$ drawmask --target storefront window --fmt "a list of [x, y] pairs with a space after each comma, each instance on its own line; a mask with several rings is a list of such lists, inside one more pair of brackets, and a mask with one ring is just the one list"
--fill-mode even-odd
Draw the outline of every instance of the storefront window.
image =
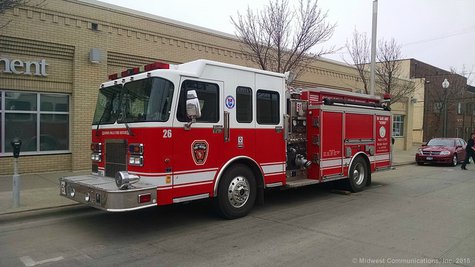
[[69, 138], [70, 134], [69, 119], [69, 96], [62, 94], [51, 94], [4, 91], [0, 91], [0, 100], [4, 98], [3, 105], [0, 105], [0, 128], [1, 138], [0, 155], [5, 156], [11, 155], [12, 149], [10, 142], [15, 138], [20, 138], [22, 142], [21, 152], [29, 154], [40, 154], [46, 152], [56, 151], [61, 152], [69, 151]]
[[396, 137], [400, 137], [404, 136], [404, 115], [393, 115], [393, 136]]

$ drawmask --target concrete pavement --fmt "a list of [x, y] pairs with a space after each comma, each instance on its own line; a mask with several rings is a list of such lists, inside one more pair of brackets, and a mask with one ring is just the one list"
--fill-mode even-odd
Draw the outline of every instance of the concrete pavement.
[[[22, 160], [20, 156], [19, 162], [20, 178], [20, 207], [16, 208], [12, 208], [12, 175], [0, 176], [0, 216], [10, 214], [32, 211], [58, 208], [76, 205], [80, 204], [60, 196], [59, 193], [59, 185], [58, 178], [65, 176], [69, 176], [85, 174], [90, 174], [89, 170], [74, 172], [49, 172], [37, 173], [21, 174], [21, 164]], [[414, 157], [418, 147], [413, 147], [405, 151], [401, 150], [394, 151], [394, 155], [393, 165], [398, 166], [410, 164], [415, 164]]]

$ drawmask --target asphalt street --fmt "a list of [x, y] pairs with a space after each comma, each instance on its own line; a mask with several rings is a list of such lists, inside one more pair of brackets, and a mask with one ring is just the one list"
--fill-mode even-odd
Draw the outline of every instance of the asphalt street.
[[78, 206], [4, 216], [0, 217], [0, 266], [243, 266], [375, 266], [379, 265], [398, 266], [475, 266], [475, 166], [468, 165], [473, 170], [461, 171], [459, 167], [420, 166], [409, 165], [399, 167], [395, 170], [373, 174], [373, 185], [363, 192], [349, 195], [336, 193], [331, 185], [320, 185], [284, 191], [270, 191], [266, 193], [265, 205], [258, 206], [245, 218], [228, 221], [216, 216], [209, 201], [202, 201], [125, 213], [108, 213], [82, 206]]

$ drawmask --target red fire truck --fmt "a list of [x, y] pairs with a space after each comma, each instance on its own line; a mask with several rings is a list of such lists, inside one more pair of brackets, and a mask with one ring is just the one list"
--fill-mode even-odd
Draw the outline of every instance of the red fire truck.
[[382, 100], [378, 97], [325, 88], [293, 89], [286, 86], [286, 75], [267, 71], [206, 60], [198, 60], [178, 65], [155, 63], [145, 66], [143, 70], [135, 68], [111, 76], [100, 87], [92, 128], [91, 158], [92, 162], [92, 174], [84, 176], [64, 177], [60, 179], [60, 194], [65, 197], [107, 211], [127, 211], [160, 205], [166, 205], [213, 197], [220, 215], [230, 219], [244, 216], [249, 213], [257, 199], [262, 200], [264, 189], [277, 187], [286, 188], [303, 186], [342, 179], [351, 191], [358, 192], [371, 182], [371, 174], [376, 171], [389, 169], [391, 165], [390, 149], [391, 117]]

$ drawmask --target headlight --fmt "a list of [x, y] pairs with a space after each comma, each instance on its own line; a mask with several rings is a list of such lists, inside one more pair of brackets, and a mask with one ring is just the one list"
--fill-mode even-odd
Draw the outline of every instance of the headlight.
[[450, 151], [441, 151], [440, 155], [450, 155]]
[[423, 154], [423, 150], [422, 149], [418, 149], [418, 154], [422, 155]]
[[70, 187], [69, 188], [69, 194], [71, 198], [74, 198], [75, 197], [75, 193], [76, 193], [74, 188]]
[[101, 162], [102, 160], [102, 154], [100, 153], [91, 153], [91, 160], [95, 162]]
[[131, 155], [129, 158], [129, 165], [138, 166], [143, 166], [143, 156], [139, 156]]

